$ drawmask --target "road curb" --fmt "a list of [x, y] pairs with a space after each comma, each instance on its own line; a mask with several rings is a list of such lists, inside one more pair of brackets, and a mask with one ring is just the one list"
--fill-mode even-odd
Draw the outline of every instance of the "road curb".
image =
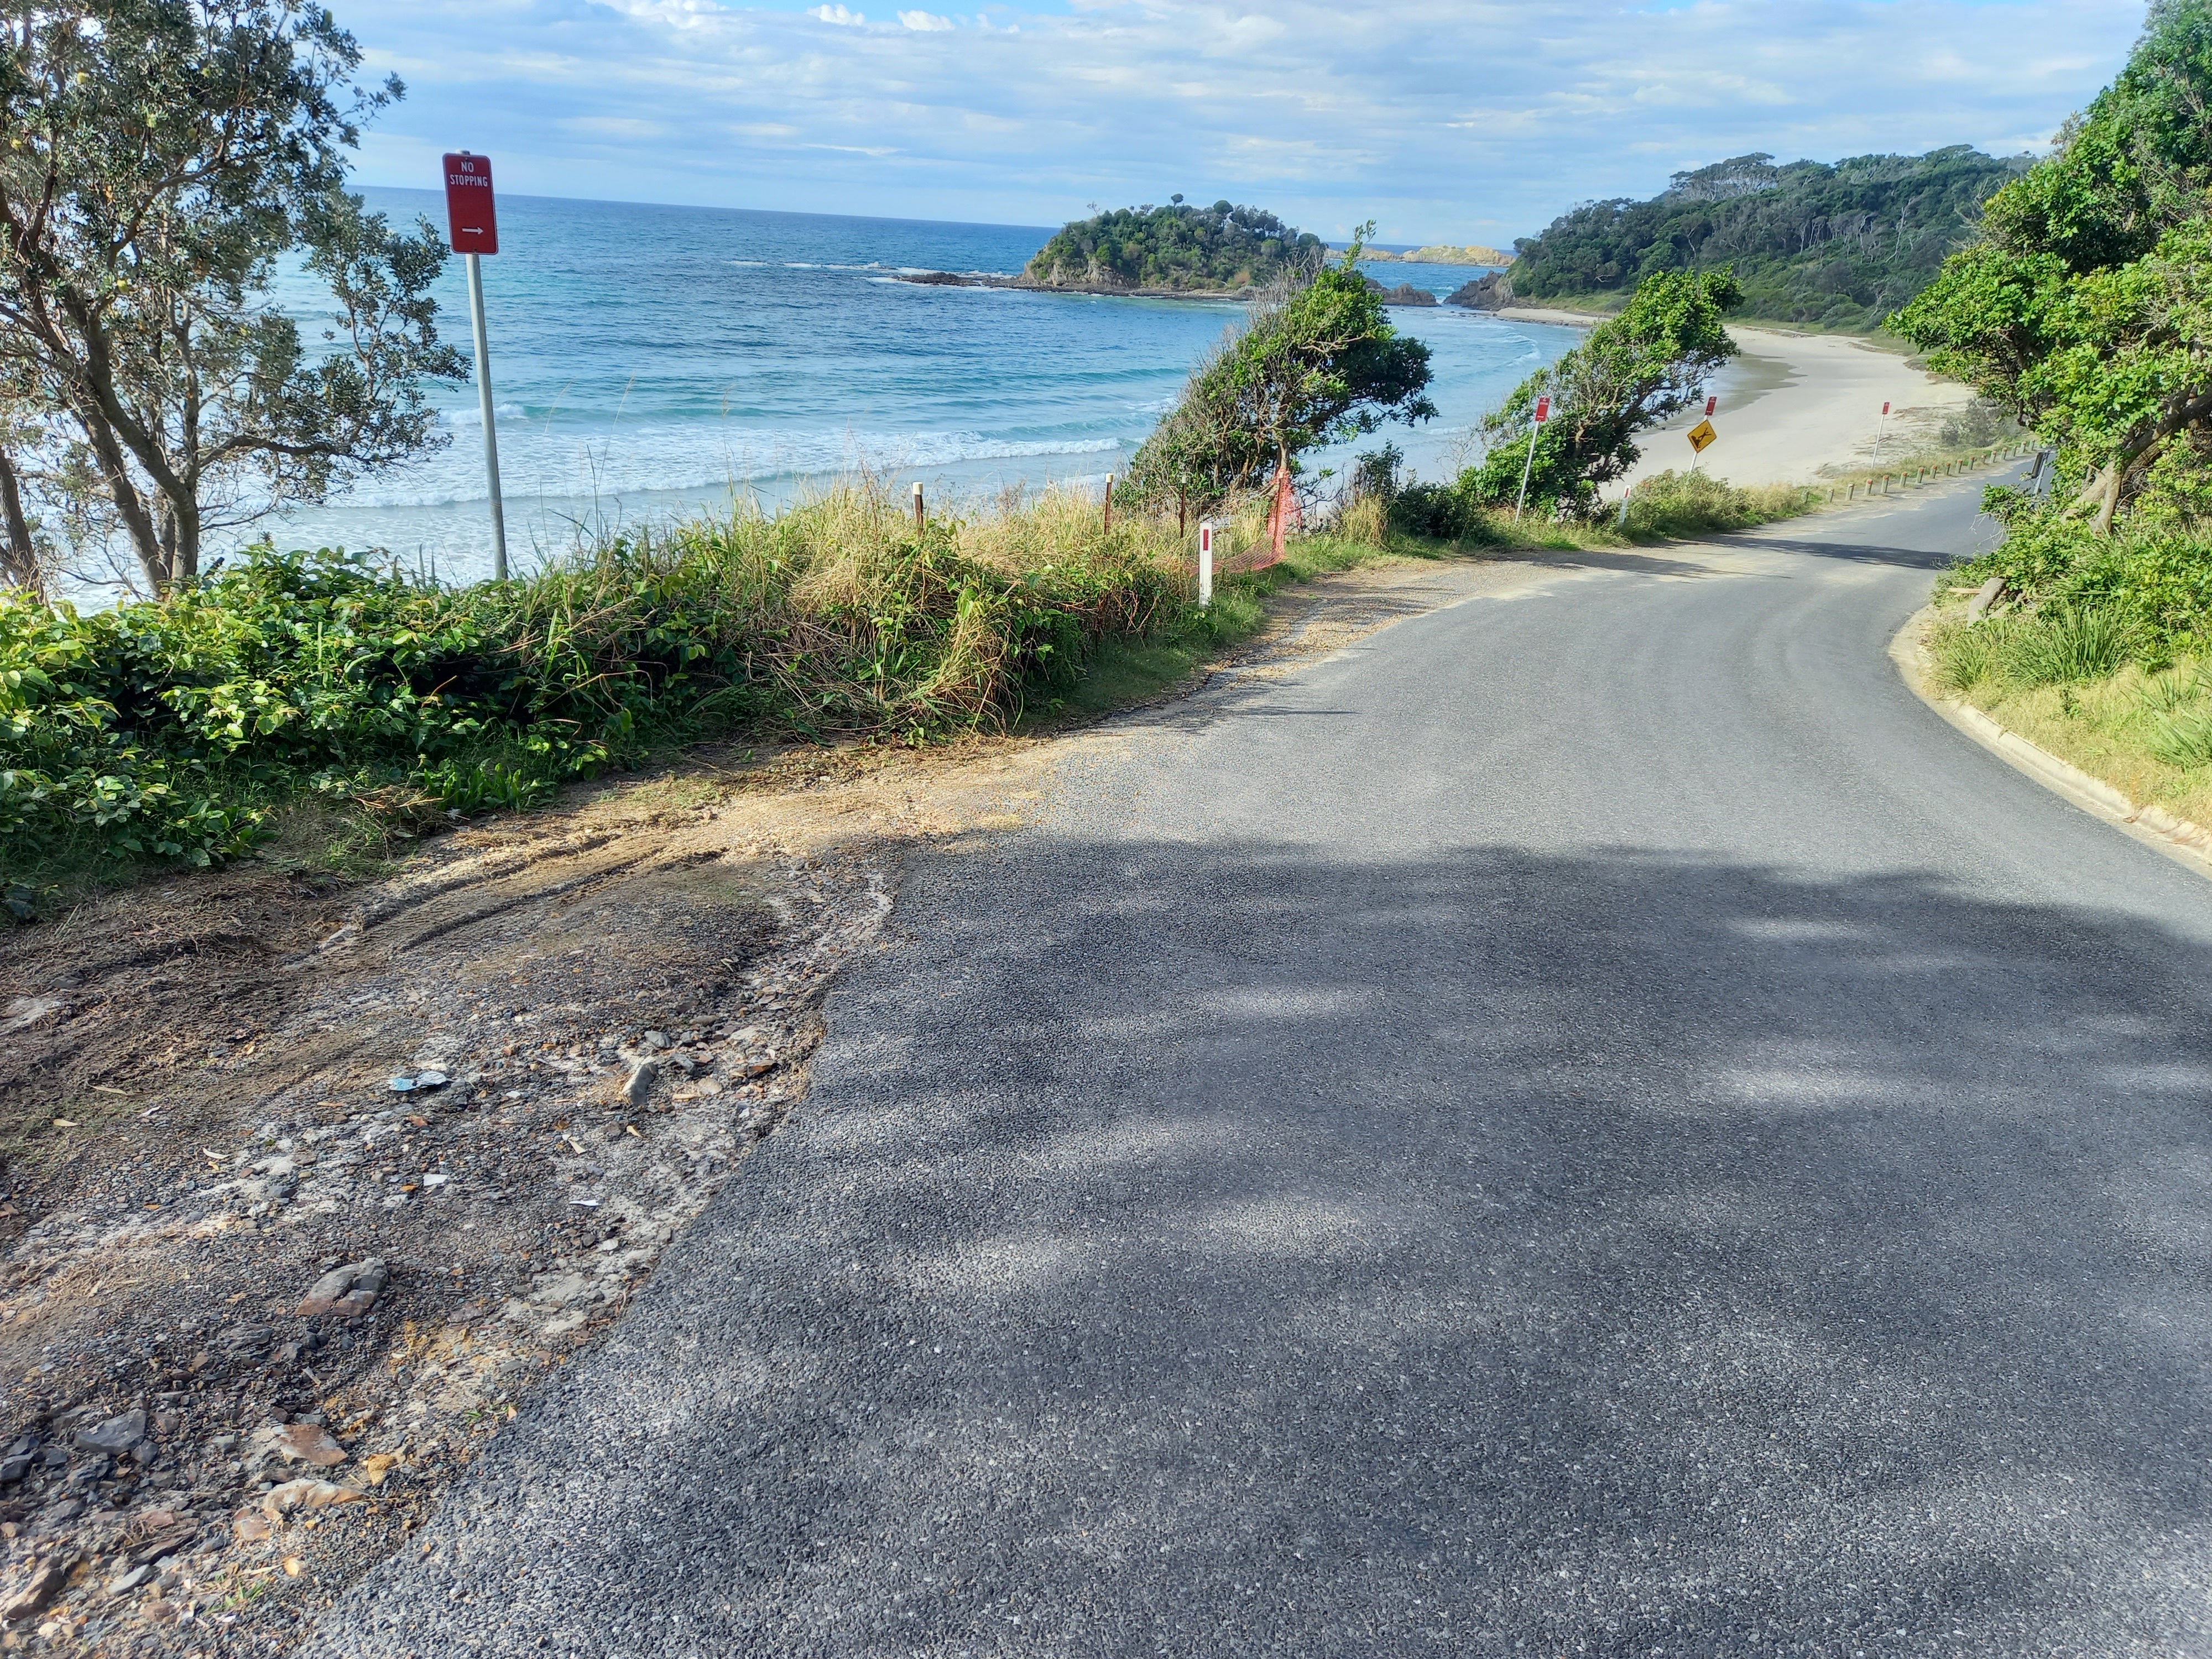
[[1908, 686], [1936, 713], [1981, 745], [2050, 790], [2198, 873], [2212, 878], [2212, 831], [2153, 805], [2136, 804], [2122, 792], [2029, 740], [1967, 702], [1932, 694], [1927, 685], [1927, 654], [1922, 639], [1936, 606], [1931, 604], [1914, 614], [1893, 639], [1888, 653]]

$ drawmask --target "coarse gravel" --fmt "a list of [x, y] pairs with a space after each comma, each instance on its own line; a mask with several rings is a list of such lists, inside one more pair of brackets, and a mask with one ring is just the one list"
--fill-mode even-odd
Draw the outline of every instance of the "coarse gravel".
[[313, 1655], [2158, 1655], [2212, 1650], [2212, 884], [2042, 790], [1947, 726], [1899, 681], [1885, 649], [1947, 558], [1990, 538], [1970, 486], [1692, 549], [1540, 560], [1507, 582], [1270, 681], [1232, 681], [1138, 718], [1086, 769], [1070, 765], [1042, 823], [909, 857], [890, 948], [841, 982], [807, 1100], [726, 1184], [602, 1346], [498, 1438], [410, 1549], [325, 1617]]

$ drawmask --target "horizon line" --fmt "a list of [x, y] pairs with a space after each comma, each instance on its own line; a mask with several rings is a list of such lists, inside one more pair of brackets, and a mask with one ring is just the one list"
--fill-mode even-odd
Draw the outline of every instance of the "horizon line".
[[[1030, 225], [1013, 222], [945, 220], [850, 213], [835, 213], [596, 198], [573, 198], [518, 191], [509, 193], [513, 200], [785, 217], [835, 218], [882, 224], [922, 224], [972, 228], [1041, 231], [1048, 236], [1083, 220], [1069, 220], [1058, 226]], [[1363, 246], [1387, 252], [1406, 252], [1430, 246], [1465, 246], [1472, 244], [1430, 240], [1397, 244], [1372, 240]], [[444, 192], [437, 187], [374, 183], [355, 183], [353, 189], [406, 191], [442, 199]], [[1314, 232], [1332, 250], [1338, 245], [1337, 240]]]

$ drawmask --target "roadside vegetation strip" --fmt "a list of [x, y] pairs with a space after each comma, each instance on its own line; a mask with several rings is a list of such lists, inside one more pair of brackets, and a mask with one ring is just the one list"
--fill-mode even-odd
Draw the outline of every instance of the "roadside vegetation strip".
[[[1774, 516], [1788, 504], [1685, 474], [1639, 491], [1625, 538], [1609, 526], [1524, 524], [1487, 512], [1437, 528], [1402, 520], [1386, 495], [1355, 499], [1328, 531], [1294, 538], [1280, 564], [1223, 578], [1209, 609], [1196, 606], [1190, 535], [1169, 517], [1118, 514], [1109, 531], [1096, 501], [1070, 492], [916, 528], [904, 502], [857, 484], [773, 516], [743, 510], [600, 543], [530, 579], [450, 589], [368, 559], [265, 550], [161, 598], [88, 613], [19, 594], [0, 595], [0, 899], [27, 921], [68, 895], [167, 867], [216, 865], [273, 840], [311, 865], [370, 867], [389, 842], [487, 811], [530, 809], [561, 787], [696, 740], [928, 743], [971, 732], [1007, 731], [1156, 694], [1264, 623], [1267, 597], [1284, 585], [1380, 559], [1595, 544], [1736, 527]], [[1224, 549], [1257, 546], [1266, 537], [1264, 506], [1247, 501], [1222, 508]]]
[[1590, 518], [1556, 506], [1540, 517], [1515, 520], [1510, 508], [1486, 500], [1467, 484], [1472, 471], [1453, 483], [1433, 485], [1417, 482], [1389, 492], [1386, 510], [1389, 528], [1403, 534], [1471, 548], [1623, 545], [1742, 530], [1808, 513], [1825, 503], [1828, 492], [1820, 488], [1781, 484], [1742, 488], [1706, 473], [1669, 471], [1643, 478], [1626, 493], [1625, 514], [1619, 501]]
[[2124, 817], [2190, 845], [2212, 846], [2197, 825], [2212, 819], [2212, 674], [2197, 650], [2130, 660], [2128, 638], [2104, 611], [2055, 605], [2039, 611], [2015, 610], [1969, 622], [1966, 588], [1960, 585], [1923, 616], [1928, 690], [2114, 792], [2110, 805]]
[[745, 509], [599, 543], [526, 580], [451, 588], [361, 557], [264, 550], [160, 598], [90, 613], [17, 593], [0, 597], [0, 845], [15, 879], [92, 862], [210, 864], [237, 854], [268, 835], [270, 810], [294, 797], [319, 797], [404, 823], [539, 804], [562, 782], [631, 763], [659, 745], [727, 733], [920, 742], [963, 731], [1002, 729], [1065, 693], [1101, 639], [1193, 626], [1191, 579], [1172, 525], [1136, 517], [1105, 529], [1094, 503], [1058, 493], [1008, 512], [916, 525], [884, 491], [851, 486], [772, 517]]
[[1942, 596], [1911, 619], [1897, 637], [1892, 653], [1912, 689], [1949, 722], [2049, 788], [2204, 873], [2212, 876], [2212, 830], [2197, 819], [2212, 817], [2212, 766], [2175, 766], [2158, 754], [2157, 728], [2145, 725], [2166, 699], [2158, 678], [2132, 666], [2105, 678], [2038, 687], [1984, 675], [1962, 688], [1957, 681], [1965, 611], [1961, 588]]

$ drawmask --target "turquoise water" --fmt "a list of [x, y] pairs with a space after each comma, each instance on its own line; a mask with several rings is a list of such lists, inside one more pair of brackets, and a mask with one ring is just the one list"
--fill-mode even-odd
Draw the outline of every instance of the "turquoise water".
[[[570, 545], [579, 526], [637, 525], [748, 490], [773, 501], [838, 473], [866, 468], [958, 499], [1060, 480], [1096, 487], [1121, 467], [1177, 392], [1194, 357], [1242, 315], [1237, 305], [917, 286], [896, 280], [899, 269], [1014, 273], [1050, 233], [1042, 228], [506, 198], [500, 204], [501, 253], [483, 261], [499, 445], [511, 550], [520, 568]], [[489, 571], [491, 530], [474, 384], [439, 390], [448, 447], [275, 526], [281, 543], [386, 548], [456, 579]], [[1440, 420], [1389, 434], [1424, 475], [1444, 473], [1468, 428], [1518, 380], [1571, 344], [1571, 331], [1449, 309], [1399, 308], [1399, 325], [1432, 346]], [[456, 258], [439, 290], [447, 338], [466, 349], [469, 328], [465, 275]], [[1375, 274], [1445, 295], [1472, 274], [1462, 269], [1390, 264]], [[372, 204], [398, 219], [443, 213], [433, 191], [370, 191]], [[286, 297], [311, 315], [310, 292]]]

